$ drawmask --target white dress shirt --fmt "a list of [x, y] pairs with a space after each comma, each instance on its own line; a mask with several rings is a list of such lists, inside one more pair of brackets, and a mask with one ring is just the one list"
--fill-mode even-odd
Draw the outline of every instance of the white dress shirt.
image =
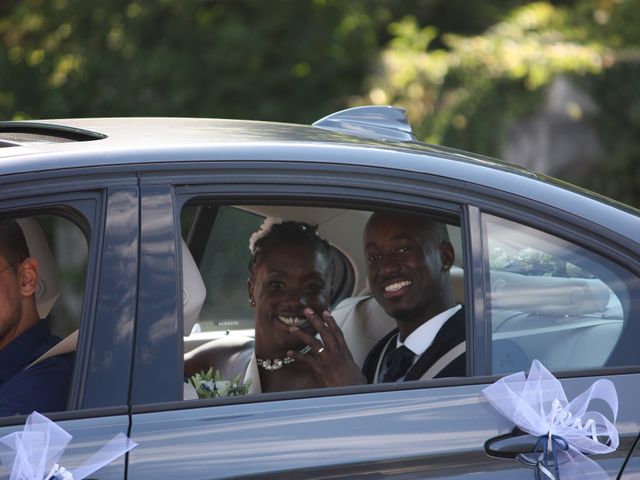
[[[396, 340], [396, 348], [403, 345], [414, 353], [413, 365], [420, 357], [432, 344], [435, 338], [446, 322], [456, 314], [463, 306], [457, 305], [433, 317], [416, 329], [402, 342], [399, 334], [395, 336]], [[386, 358], [389, 345], [388, 343], [384, 350], [384, 354], [380, 358], [378, 366], [377, 383], [381, 382], [386, 370]], [[393, 341], [392, 336], [389, 343]]]

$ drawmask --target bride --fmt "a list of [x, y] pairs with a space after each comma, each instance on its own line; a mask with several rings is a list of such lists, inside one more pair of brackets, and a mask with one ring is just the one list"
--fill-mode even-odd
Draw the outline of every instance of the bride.
[[247, 286], [250, 305], [255, 309], [255, 343], [248, 339], [240, 345], [226, 346], [224, 341], [214, 340], [185, 355], [185, 373], [189, 376], [198, 371], [212, 367], [223, 372], [244, 372], [244, 385], [250, 381], [248, 393], [272, 392], [367, 383], [353, 359], [341, 331], [329, 313], [333, 267], [331, 245], [316, 232], [316, 227], [305, 223], [267, 218], [259, 230], [251, 236], [249, 270]]
[[248, 291], [250, 304], [255, 308], [256, 321], [254, 354], [247, 369], [245, 380], [251, 380], [250, 393], [280, 391], [364, 383], [364, 378], [353, 361], [341, 331], [328, 312], [331, 293], [333, 266], [330, 244], [318, 235], [315, 227], [305, 223], [289, 221], [278, 223], [272, 219], [267, 219], [259, 231], [253, 234], [250, 243], [251, 259], [249, 263]]

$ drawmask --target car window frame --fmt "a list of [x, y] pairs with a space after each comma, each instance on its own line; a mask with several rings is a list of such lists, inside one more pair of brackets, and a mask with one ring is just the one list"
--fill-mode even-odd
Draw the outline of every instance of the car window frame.
[[[135, 209], [133, 217], [135, 237], [124, 240], [120, 245], [111, 243], [105, 247], [115, 253], [120, 252], [122, 246], [132, 242], [136, 253], [134, 264], [137, 278], [138, 258], [138, 179], [134, 169], [126, 166], [92, 167], [56, 169], [7, 175], [0, 175], [0, 208], [4, 211], [23, 211], [33, 213], [48, 212], [55, 206], [64, 215], [75, 215], [64, 210], [68, 207], [78, 211], [83, 215], [74, 217], [83, 232], [91, 231], [88, 237], [88, 256], [84, 297], [71, 391], [66, 411], [47, 414], [52, 420], [77, 420], [108, 417], [116, 421], [129, 412], [131, 360], [125, 371], [117, 373], [123, 386], [118, 401], [105, 405], [94, 405], [83, 398], [86, 389], [92, 388], [99, 397], [102, 391], [112, 391], [109, 381], [115, 375], [93, 375], [92, 366], [94, 346], [108, 343], [94, 328], [100, 295], [106, 291], [113, 291], [113, 287], [104, 275], [103, 251], [110, 210], [109, 200], [114, 193], [126, 191], [131, 201], [129, 205]], [[130, 356], [133, 350], [133, 337], [137, 291], [134, 287], [133, 312], [129, 321], [130, 331], [124, 342]], [[24, 424], [26, 416], [15, 416], [0, 419], [0, 426]], [[122, 283], [119, 287], [121, 291], [131, 290], [131, 285]], [[103, 309], [112, 309], [113, 305], [104, 305]], [[116, 322], [111, 322], [115, 332]]]
[[[40, 195], [26, 195], [22, 198], [0, 199], [0, 216], [7, 218], [29, 217], [39, 215], [61, 217], [73, 223], [83, 234], [87, 243], [87, 262], [85, 274], [85, 284], [82, 303], [79, 328], [82, 333], [82, 339], [90, 334], [97, 286], [93, 279], [97, 270], [96, 259], [100, 247], [98, 239], [101, 234], [100, 222], [98, 220], [103, 200], [102, 194], [96, 190], [86, 190], [66, 193], [48, 193], [40, 191]], [[52, 413], [56, 417], [69, 417], [81, 410], [80, 400], [88, 355], [87, 343], [79, 339], [74, 364], [74, 369], [66, 411]], [[0, 419], [1, 425], [8, 425], [16, 423], [13, 417]]]
[[[78, 344], [87, 358], [83, 363], [85, 370], [80, 380], [78, 400], [81, 409], [105, 410], [129, 408], [130, 388], [138, 297], [137, 289], [139, 262], [139, 190], [134, 179], [128, 183], [102, 189], [102, 203], [97, 223], [99, 236], [96, 241], [95, 265], [96, 287], [92, 301], [91, 319], [85, 332], [81, 332]], [[120, 351], [118, 356], [122, 368], [118, 369], [113, 362], [108, 361], [109, 356], [114, 354], [116, 339]], [[123, 265], [131, 265], [134, 270], [126, 274], [122, 273]], [[100, 373], [101, 365], [106, 365], [105, 372]], [[120, 303], [112, 301], [113, 298], [123, 299]], [[108, 381], [104, 379], [108, 377], [117, 377]]]
[[[424, 210], [442, 209], [452, 211], [460, 218], [465, 266], [465, 304], [467, 310], [468, 358], [470, 377], [463, 379], [439, 379], [417, 384], [400, 384], [392, 388], [431, 388], [436, 386], [478, 384], [487, 376], [490, 357], [486, 349], [490, 330], [485, 318], [483, 257], [480, 215], [482, 211], [526, 221], [533, 228], [552, 225], [550, 233], [573, 239], [577, 230], [583, 238], [597, 238], [602, 245], [622, 245], [616, 256], [632, 258], [636, 269], [638, 261], [628, 247], [633, 241], [618, 234], [607, 237], [610, 231], [592, 223], [587, 219], [568, 212], [559, 213], [557, 208], [527, 197], [446, 177], [391, 168], [373, 166], [322, 164], [290, 160], [277, 162], [256, 160], [230, 161], [217, 160], [169, 165], [140, 175], [140, 184], [152, 186], [171, 185], [174, 197], [175, 242], [180, 231], [178, 219], [182, 206], [193, 196], [215, 197], [220, 203], [274, 204], [286, 197], [288, 203], [363, 209], [390, 208]], [[185, 408], [192, 402], [235, 403], [239, 400], [208, 400], [186, 401], [176, 398], [174, 402], [164, 403], [165, 408], [152, 402], [147, 404], [132, 402], [132, 411], [154, 411], [166, 408]], [[368, 385], [338, 389], [324, 389], [322, 395], [369, 392], [391, 387]], [[284, 398], [315, 397], [314, 393], [286, 392], [279, 394], [261, 394]], [[640, 368], [632, 367], [627, 368], [609, 367], [606, 373], [616, 374], [622, 372], [637, 373]], [[601, 375], [606, 372], [562, 372], [561, 377]], [[239, 402], [254, 402], [245, 398]], [[179, 326], [183, 322], [179, 312]], [[492, 379], [500, 378], [491, 374]]]
[[[602, 258], [614, 264], [619, 269], [636, 277], [640, 282], [640, 261], [628, 252], [614, 248], [619, 245], [610, 238], [603, 237], [593, 232], [588, 228], [589, 224], [582, 219], [571, 216], [566, 216], [564, 221], [554, 221], [527, 207], [517, 212], [513, 205], [505, 206], [504, 210], [497, 209], [495, 205], [488, 205], [477, 210], [479, 231], [482, 238], [482, 273], [485, 293], [489, 291], [489, 263], [488, 242], [484, 240], [487, 235], [484, 228], [483, 215], [492, 216], [539, 231], [585, 250], [589, 255]], [[561, 375], [564, 378], [640, 372], [640, 364], [621, 366], [604, 366], [592, 368], [570, 369], [552, 372], [557, 376]], [[487, 363], [486, 374], [490, 374], [492, 358], [492, 331], [490, 313], [485, 309], [486, 333], [484, 337], [485, 344], [483, 350], [488, 353], [484, 358]], [[617, 341], [622, 341], [629, 327], [625, 325]], [[497, 373], [494, 377], [498, 378], [502, 375]], [[617, 343], [611, 354], [618, 348]], [[640, 330], [640, 325], [635, 329]]]
[[[106, 290], [119, 295], [122, 290], [131, 290], [131, 285], [122, 283], [117, 290], [105, 274], [109, 261], [102, 248], [107, 248], [116, 256], [131, 239], [126, 239], [119, 245], [112, 242], [108, 233], [119, 229], [109, 225], [113, 205], [109, 200], [126, 190], [134, 208], [135, 251], [136, 255], [134, 265], [137, 273], [138, 204], [137, 177], [118, 171], [90, 167], [77, 169], [70, 168], [59, 171], [32, 172], [25, 174], [0, 176], [0, 210], [14, 216], [19, 212], [30, 214], [60, 214], [74, 222], [84, 233], [88, 243], [85, 287], [72, 383], [66, 411], [46, 413], [47, 417], [58, 424], [73, 436], [78, 448], [76, 453], [90, 455], [94, 445], [104, 443], [119, 432], [126, 432], [131, 428], [128, 401], [131, 368], [129, 359], [126, 370], [118, 373], [118, 379], [124, 386], [117, 401], [107, 405], [96, 406], [86, 400], [84, 393], [90, 388], [97, 397], [113, 390], [110, 382], [116, 375], [95, 375], [94, 362], [95, 346], [110, 343], [95, 327], [97, 310], [112, 309], [112, 305], [105, 304], [101, 307], [100, 297]], [[126, 476], [127, 456], [123, 456], [101, 469], [103, 474], [111, 478], [122, 478]], [[0, 418], [0, 426], [5, 434], [22, 431], [27, 415]], [[133, 325], [135, 314], [130, 317], [131, 334], [123, 341], [130, 353], [133, 348]], [[117, 322], [111, 322], [108, 326], [116, 327]]]
[[[214, 169], [195, 172], [156, 172], [140, 176], [141, 189], [155, 187], [162, 190], [168, 200], [170, 194], [166, 189], [170, 184], [174, 226], [173, 244], [176, 249], [175, 273], [180, 280], [174, 288], [179, 291], [182, 287], [179, 238], [181, 231], [179, 220], [180, 213], [185, 204], [195, 197], [206, 197], [222, 204], [273, 205], [282, 204], [350, 208], [368, 210], [384, 208], [405, 211], [410, 208], [417, 212], [440, 212], [458, 219], [462, 232], [465, 263], [469, 262], [465, 229], [465, 209], [461, 204], [447, 200], [446, 188], [438, 188], [439, 195], [430, 195], [429, 183], [418, 182], [418, 186], [409, 184], [416, 176], [407, 177], [401, 171], [397, 179], [387, 175], [380, 177], [381, 169], [376, 167], [349, 167], [331, 166], [331, 170], [343, 171], [354, 179], [346, 179], [339, 176], [328, 175], [328, 171], [309, 166], [299, 162], [278, 162], [279, 168], [274, 170], [272, 162], [249, 162], [239, 175], [236, 162], [232, 171], [233, 181], [220, 174], [221, 163], [215, 162], [210, 164]], [[180, 408], [191, 401], [181, 400], [183, 376], [179, 371], [174, 374], [181, 379], [173, 399], [165, 392], [165, 399], [161, 401], [141, 401], [132, 396], [132, 413], [141, 410], [160, 410], [174, 406]], [[315, 397], [344, 393], [344, 388], [350, 391], [376, 391], [388, 388], [377, 385], [363, 385], [355, 387], [345, 387], [335, 389], [320, 389], [309, 392], [287, 392], [256, 395], [258, 402], [263, 395], [285, 398]], [[182, 310], [178, 309], [178, 331], [182, 331]], [[133, 383], [144, 375], [141, 371], [136, 374], [134, 367]], [[167, 357], [175, 358], [175, 343]], [[362, 176], [363, 172], [373, 177], [373, 183]], [[451, 379], [437, 379], [437, 383], [456, 381]], [[260, 174], [256, 175], [255, 166], [260, 167]], [[356, 194], [352, 187], [354, 182], [358, 187]], [[277, 174], [278, 182], [272, 179]], [[381, 189], [385, 199], [381, 200]], [[468, 295], [465, 291], [465, 303]]]

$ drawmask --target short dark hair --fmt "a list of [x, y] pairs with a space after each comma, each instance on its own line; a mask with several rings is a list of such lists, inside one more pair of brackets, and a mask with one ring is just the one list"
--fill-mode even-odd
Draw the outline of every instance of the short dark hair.
[[333, 258], [330, 244], [317, 233], [317, 225], [312, 225], [307, 223], [294, 221], [283, 221], [285, 222], [273, 224], [268, 232], [257, 240], [253, 247], [253, 253], [249, 262], [248, 269], [251, 274], [255, 266], [259, 261], [265, 249], [282, 242], [302, 244], [306, 244], [315, 249], [319, 250], [329, 261], [333, 270]]
[[422, 222], [423, 228], [428, 231], [434, 234], [433, 240], [439, 245], [450, 242], [448, 231], [446, 224], [441, 222], [425, 218]]
[[442, 222], [429, 217], [411, 212], [407, 213], [380, 211], [374, 211], [367, 222], [367, 226], [374, 216], [386, 216], [396, 218], [402, 218], [410, 221], [418, 228], [422, 229], [427, 235], [426, 239], [436, 245], [441, 245], [450, 242], [447, 225]]
[[18, 223], [14, 220], [0, 220], [0, 255], [3, 256], [10, 265], [14, 266], [23, 261], [30, 255], [24, 234]]

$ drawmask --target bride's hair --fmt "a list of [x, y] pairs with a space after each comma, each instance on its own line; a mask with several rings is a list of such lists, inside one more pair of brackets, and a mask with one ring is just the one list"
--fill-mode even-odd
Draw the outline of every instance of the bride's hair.
[[257, 232], [252, 235], [250, 241], [250, 250], [252, 254], [248, 267], [250, 272], [253, 272], [255, 265], [259, 263], [261, 257], [265, 250], [282, 243], [286, 243], [307, 244], [315, 249], [319, 250], [332, 263], [332, 254], [330, 244], [317, 233], [317, 226], [302, 222], [290, 221], [285, 221], [268, 217]]

